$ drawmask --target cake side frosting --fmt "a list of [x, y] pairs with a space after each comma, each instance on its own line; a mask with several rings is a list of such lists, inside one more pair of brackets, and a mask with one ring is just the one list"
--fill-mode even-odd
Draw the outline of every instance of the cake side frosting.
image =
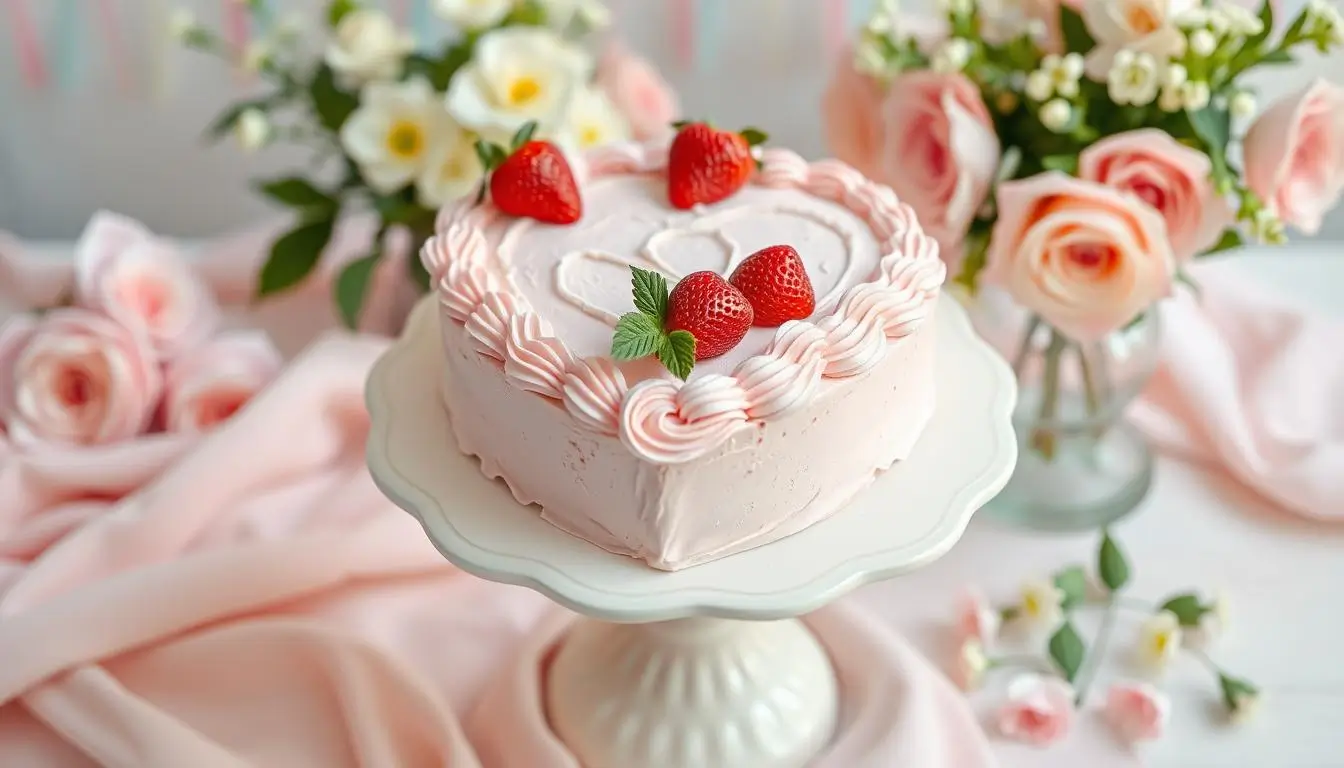
[[[794, 189], [841, 205], [866, 223], [879, 245], [875, 266], [867, 279], [847, 287], [844, 273], [836, 282], [835, 297], [824, 297], [813, 320], [789, 322], [775, 331], [759, 353], [738, 361], [729, 372], [697, 372], [686, 383], [662, 377], [629, 376], [602, 354], [579, 355], [532, 305], [511, 272], [492, 269], [490, 261], [517, 245], [505, 238], [492, 244], [487, 232], [504, 217], [490, 205], [465, 204], [443, 210], [438, 233], [426, 246], [421, 256], [436, 286], [445, 315], [462, 327], [476, 353], [497, 362], [510, 386], [554, 402], [582, 429], [618, 439], [637, 458], [657, 465], [678, 465], [704, 457], [748, 424], [783, 418], [813, 403], [826, 383], [860, 376], [879, 366], [894, 343], [915, 333], [928, 322], [946, 273], [935, 242], [922, 232], [911, 210], [898, 202], [889, 188], [870, 182], [849, 167], [834, 161], [809, 163], [787, 150], [767, 149], [752, 184], [767, 189]], [[587, 156], [586, 182], [625, 175], [659, 173], [666, 165], [666, 145], [620, 145]], [[578, 308], [606, 322], [611, 312], [591, 302], [580, 301]], [[658, 253], [647, 254], [657, 267]], [[563, 276], [563, 258], [555, 269]]]

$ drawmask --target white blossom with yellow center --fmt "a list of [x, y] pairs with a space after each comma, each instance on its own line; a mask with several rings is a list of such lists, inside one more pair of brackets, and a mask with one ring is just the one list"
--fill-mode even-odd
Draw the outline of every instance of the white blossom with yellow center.
[[377, 81], [394, 80], [401, 75], [405, 58], [414, 48], [415, 44], [409, 34], [397, 28], [390, 17], [376, 10], [362, 9], [347, 13], [337, 25], [324, 53], [324, 59], [345, 86], [354, 87]]
[[426, 166], [417, 179], [416, 185], [418, 198], [421, 204], [428, 208], [439, 208], [476, 192], [485, 172], [474, 149], [476, 136], [455, 124], [450, 124], [443, 140], [438, 143], [436, 151], [429, 157]]
[[398, 191], [423, 171], [444, 141], [452, 136], [453, 125], [428, 80], [418, 77], [401, 83], [373, 83], [363, 90], [359, 107], [342, 127], [340, 137], [347, 154], [354, 160], [371, 188], [385, 194]]
[[511, 135], [528, 122], [536, 121], [545, 129], [563, 120], [575, 94], [584, 84], [592, 70], [592, 61], [585, 53], [549, 30], [537, 27], [506, 27], [487, 33], [478, 40], [473, 59], [454, 73], [446, 97], [447, 111], [463, 126], [478, 133]]
[[460, 30], [477, 30], [492, 27], [503, 21], [515, 5], [514, 0], [434, 0], [433, 8], [437, 15], [449, 22]]
[[631, 136], [629, 122], [600, 89], [585, 87], [575, 93], [561, 136], [561, 141], [583, 151], [614, 142], [629, 140]]
[[1167, 663], [1177, 656], [1182, 646], [1182, 630], [1177, 616], [1169, 611], [1162, 611], [1149, 618], [1141, 627], [1138, 648], [1138, 654], [1141, 662], [1157, 671], [1165, 669]]
[[1053, 629], [1062, 620], [1064, 593], [1051, 580], [1038, 579], [1027, 582], [1022, 589], [1019, 609], [1021, 618], [1037, 626]]

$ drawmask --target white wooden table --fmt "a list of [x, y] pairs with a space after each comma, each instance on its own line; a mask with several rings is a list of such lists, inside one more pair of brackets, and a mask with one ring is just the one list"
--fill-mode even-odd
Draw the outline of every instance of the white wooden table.
[[[1131, 592], [1154, 600], [1191, 586], [1219, 590], [1231, 604], [1230, 632], [1213, 647], [1213, 656], [1229, 670], [1262, 686], [1265, 698], [1259, 716], [1245, 727], [1225, 727], [1212, 678], [1192, 659], [1181, 659], [1163, 683], [1175, 701], [1168, 737], [1132, 755], [1115, 743], [1097, 712], [1080, 714], [1077, 729], [1063, 745], [1045, 751], [994, 740], [1005, 766], [1057, 766], [1061, 768], [1098, 768], [1139, 764], [1175, 768], [1321, 768], [1344, 764], [1344, 623], [1344, 527], [1312, 523], [1273, 508], [1220, 473], [1161, 458], [1153, 492], [1139, 511], [1115, 527], [1115, 534], [1129, 554], [1136, 575]], [[977, 584], [996, 600], [1011, 599], [1024, 579], [1076, 562], [1092, 563], [1096, 542], [1094, 536], [1025, 534], [982, 519], [974, 521], [964, 539], [942, 560], [911, 575], [863, 589], [854, 598], [890, 621], [939, 664], [950, 655], [949, 625], [953, 602], [962, 585]], [[1329, 313], [1344, 314], [1344, 244], [1301, 244], [1284, 251], [1235, 257], [1261, 280]], [[1091, 694], [1095, 703], [1103, 700], [1106, 683], [1125, 672], [1124, 657], [1140, 619], [1131, 616], [1120, 622], [1110, 658]], [[987, 723], [1000, 694], [992, 687], [974, 698]], [[69, 243], [45, 243], [35, 248], [55, 259], [69, 254]], [[283, 347], [292, 352], [298, 339], [286, 338]], [[1083, 623], [1088, 638], [1096, 624]]]

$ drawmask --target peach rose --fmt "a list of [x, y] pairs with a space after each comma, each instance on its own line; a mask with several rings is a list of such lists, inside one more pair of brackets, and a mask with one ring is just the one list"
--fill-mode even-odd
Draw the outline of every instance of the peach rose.
[[0, 421], [12, 442], [21, 446], [56, 445], [95, 445], [129, 440], [147, 430], [161, 392], [161, 375], [151, 347], [143, 336], [99, 314], [81, 308], [61, 308], [39, 318], [29, 315], [13, 317], [0, 331]]
[[1002, 155], [990, 114], [975, 84], [960, 74], [942, 74], [930, 71], [911, 71], [893, 79], [882, 107], [885, 131], [882, 154], [876, 178], [892, 187], [916, 212], [927, 231], [949, 249], [962, 241], [990, 189]]
[[1259, 118], [1244, 139], [1247, 183], [1277, 216], [1307, 234], [1316, 234], [1321, 227], [1326, 213], [1335, 206], [1344, 188], [1344, 89], [1322, 80], [1316, 80], [1299, 94], [1276, 103]]
[[1026, 674], [1013, 679], [1008, 688], [1008, 700], [998, 713], [997, 721], [1000, 732], [1006, 737], [1040, 746], [1047, 746], [1061, 740], [1070, 730], [1074, 714], [1072, 688], [1062, 679]]
[[998, 219], [992, 234], [984, 278], [1005, 288], [1017, 302], [1075, 340], [1092, 342], [1119, 328], [1170, 292], [1176, 264], [1162, 215], [1129, 193], [1054, 172], [1000, 185], [998, 195]]
[[673, 90], [649, 61], [630, 52], [625, 46], [613, 42], [606, 47], [598, 62], [595, 81], [598, 86], [630, 123], [634, 137], [640, 141], [658, 137], [670, 131], [670, 124], [678, 118], [680, 111], [678, 100]]
[[853, 66], [853, 48], [847, 48], [838, 62], [831, 80], [823, 96], [823, 126], [826, 140], [831, 153], [838, 159], [852, 166], [868, 177], [876, 176], [877, 163], [880, 153], [883, 128], [880, 113], [884, 92], [882, 84], [872, 77], [860, 72]]
[[1087, 56], [1087, 72], [1094, 80], [1105, 81], [1117, 53], [1124, 49], [1150, 54], [1160, 62], [1166, 61], [1184, 52], [1186, 38], [1176, 25], [1176, 20], [1183, 14], [1200, 5], [1199, 0], [1082, 0], [1081, 14], [1097, 45]]
[[265, 333], [250, 331], [235, 331], [224, 333], [174, 361], [168, 370], [164, 408], [165, 428], [171, 432], [203, 433], [227, 420], [276, 377], [282, 366], [282, 357]]
[[1225, 201], [1219, 197], [1211, 179], [1212, 161], [1206, 154], [1181, 144], [1165, 132], [1155, 129], [1146, 129], [1116, 135], [1093, 144], [1081, 154], [1079, 174], [1082, 178], [1134, 194], [1163, 215], [1176, 260], [1184, 262], [1213, 246], [1231, 219], [1231, 212]]
[[1119, 735], [1130, 741], [1152, 740], [1162, 737], [1170, 714], [1170, 702], [1167, 696], [1151, 685], [1144, 683], [1117, 683], [1110, 688], [1105, 705], [1106, 716]]
[[211, 292], [199, 275], [185, 263], [177, 251], [135, 221], [101, 211], [93, 217], [77, 244], [74, 263], [77, 304], [104, 314], [121, 324], [144, 334], [162, 360], [182, 352], [205, 339], [218, 323], [219, 311]]

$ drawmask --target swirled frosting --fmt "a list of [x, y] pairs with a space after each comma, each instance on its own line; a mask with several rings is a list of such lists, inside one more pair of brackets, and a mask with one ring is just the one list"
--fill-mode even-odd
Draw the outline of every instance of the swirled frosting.
[[[619, 144], [589, 153], [584, 164], [585, 218], [572, 227], [555, 227], [505, 217], [490, 205], [452, 205], [438, 215], [439, 234], [426, 245], [421, 258], [435, 281], [447, 318], [463, 324], [475, 350], [502, 363], [505, 380], [512, 386], [559, 402], [581, 429], [618, 437], [637, 457], [655, 464], [678, 464], [709, 454], [749, 421], [777, 419], [809, 404], [832, 382], [866, 374], [884, 359], [890, 346], [919, 329], [930, 317], [946, 274], [936, 242], [922, 231], [912, 211], [891, 192], [838, 161], [810, 163], [788, 150], [766, 149], [752, 183], [725, 202], [688, 211], [673, 211], [665, 201], [666, 144]], [[671, 280], [706, 267], [726, 274], [751, 251], [782, 242], [794, 245], [803, 257], [820, 298], [815, 316], [774, 329], [754, 329], [734, 353], [700, 365], [686, 383], [674, 381], [649, 360], [619, 366], [605, 357], [613, 323], [631, 309], [628, 264], [661, 271]]]

